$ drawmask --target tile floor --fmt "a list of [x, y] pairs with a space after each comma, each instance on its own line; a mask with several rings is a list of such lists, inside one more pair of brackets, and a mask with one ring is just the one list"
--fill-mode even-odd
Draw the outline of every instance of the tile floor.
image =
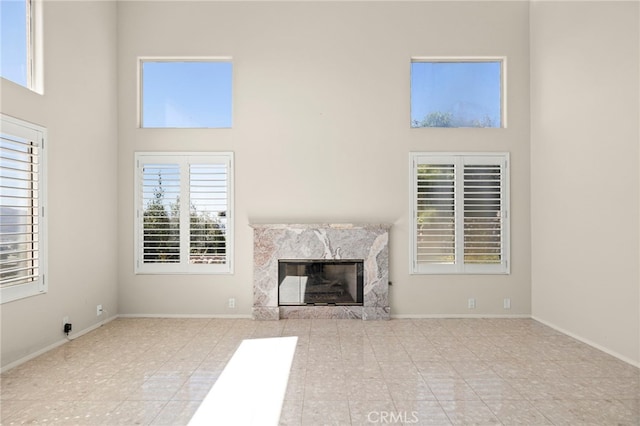
[[280, 423], [284, 425], [436, 424], [613, 425], [640, 425], [640, 370], [529, 319], [426, 319], [365, 322], [358, 320], [286, 320], [266, 322], [238, 319], [117, 319], [92, 332], [2, 374], [0, 378], [1, 400], [0, 422], [4, 425], [29, 423], [71, 425], [186, 425], [242, 339], [294, 335], [299, 337]]

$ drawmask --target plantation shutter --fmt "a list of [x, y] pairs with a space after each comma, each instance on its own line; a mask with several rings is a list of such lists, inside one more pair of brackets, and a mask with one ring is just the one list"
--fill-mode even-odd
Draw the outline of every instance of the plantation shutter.
[[43, 231], [44, 225], [44, 158], [43, 149], [44, 133], [37, 130], [20, 125], [3, 117], [0, 135], [0, 287], [3, 291], [2, 296], [3, 302], [45, 291], [43, 253], [45, 248]]
[[507, 174], [508, 154], [493, 155], [483, 154], [414, 154], [413, 165], [414, 173], [413, 177], [414, 185], [413, 273], [508, 273], [508, 183]]
[[226, 164], [190, 164], [190, 263], [223, 264], [227, 262], [226, 250], [227, 228], [228, 171]]
[[498, 164], [464, 164], [464, 262], [470, 264], [500, 264], [502, 260], [502, 200], [501, 193], [502, 167]]
[[151, 163], [142, 165], [142, 201], [143, 205], [142, 224], [142, 263], [179, 263], [181, 259], [180, 254], [180, 197], [181, 185], [179, 164], [155, 164]]
[[442, 164], [418, 164], [417, 169], [416, 217], [417, 225], [416, 254], [418, 264], [455, 264], [455, 164]]
[[232, 154], [186, 153], [136, 153], [136, 159], [138, 180], [136, 196], [136, 215], [137, 219], [136, 272], [141, 273], [226, 273], [231, 271], [230, 255], [231, 227], [230, 211], [232, 190], [231, 173]]

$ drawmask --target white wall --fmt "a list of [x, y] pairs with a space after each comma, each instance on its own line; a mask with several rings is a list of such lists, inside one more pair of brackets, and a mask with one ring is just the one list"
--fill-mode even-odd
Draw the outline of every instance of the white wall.
[[[68, 315], [78, 331], [98, 324], [94, 306], [102, 302], [108, 314], [249, 314], [252, 301], [252, 238], [249, 221], [391, 221], [391, 306], [394, 315], [529, 314], [633, 362], [640, 361], [640, 256], [638, 114], [638, 3], [582, 3], [520, 2], [227, 3], [209, 2], [46, 2], [45, 7], [45, 96], [37, 95], [6, 81], [0, 81], [0, 112], [48, 127], [50, 140], [49, 213], [51, 255], [48, 294], [1, 305], [3, 366], [62, 340], [61, 318]], [[228, 276], [137, 276], [133, 275], [133, 153], [137, 150], [228, 150], [236, 152], [236, 273]], [[486, 150], [512, 152], [512, 274], [508, 276], [409, 276], [409, 150], [471, 151]], [[231, 55], [234, 59], [234, 128], [230, 130], [142, 130], [136, 128], [136, 57], [140, 55]], [[508, 57], [508, 129], [409, 129], [409, 57], [416, 55], [504, 55]], [[478, 309], [467, 311], [466, 298], [477, 297]], [[502, 311], [502, 297], [512, 298], [513, 310]], [[227, 297], [237, 297], [238, 309], [226, 309]]]
[[640, 350], [639, 201], [640, 188], [639, 165], [639, 70], [640, 35], [639, 30], [639, 4], [635, 2], [536, 2], [531, 5], [532, 123], [532, 296], [534, 317], [632, 362], [640, 363]]
[[[119, 306], [121, 314], [251, 315], [253, 262], [251, 222], [392, 222], [390, 247], [391, 306], [393, 315], [529, 315], [530, 309], [529, 102], [529, 66], [528, 3], [520, 2], [203, 2], [141, 1], [118, 4], [119, 150]], [[512, 274], [508, 276], [409, 276], [409, 151], [510, 151], [512, 162]], [[235, 275], [197, 276], [133, 275], [133, 164], [134, 152], [156, 150], [235, 151], [235, 219]], [[174, 56], [233, 56], [234, 71], [234, 117], [233, 130], [161, 130], [136, 128], [136, 57], [157, 55]], [[409, 73], [411, 56], [443, 56], [508, 56], [508, 129], [409, 129]], [[478, 299], [475, 311], [466, 309], [469, 296]], [[512, 309], [506, 312], [502, 306], [504, 296], [512, 299]], [[229, 296], [237, 298], [237, 309], [226, 308]]]
[[[117, 170], [116, 62], [116, 5], [109, 2], [61, 2], [45, 1], [44, 6], [44, 95], [39, 95], [6, 80], [0, 80], [1, 101], [0, 112], [41, 125], [48, 129], [48, 196], [49, 250], [48, 293], [0, 305], [1, 315], [1, 361], [3, 367], [40, 350], [63, 341], [62, 318], [68, 316], [76, 332], [97, 325], [100, 320], [117, 314], [117, 257], [117, 203], [115, 174]], [[100, 302], [107, 311], [101, 319], [96, 316], [96, 306]]]

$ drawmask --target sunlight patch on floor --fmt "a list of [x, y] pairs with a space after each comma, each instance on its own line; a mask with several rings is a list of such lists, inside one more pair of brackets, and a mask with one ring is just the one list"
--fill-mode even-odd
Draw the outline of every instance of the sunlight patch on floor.
[[189, 423], [189, 426], [220, 424], [221, 425], [277, 425], [279, 420], [298, 337], [284, 337], [243, 340], [231, 359], [212, 388], [207, 395]]

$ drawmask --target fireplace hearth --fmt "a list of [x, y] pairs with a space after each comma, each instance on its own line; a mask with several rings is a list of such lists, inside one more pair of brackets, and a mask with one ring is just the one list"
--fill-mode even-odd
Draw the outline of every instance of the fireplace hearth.
[[277, 320], [283, 318], [357, 318], [365, 320], [390, 319], [388, 295], [389, 274], [388, 269], [388, 245], [390, 224], [250, 224], [254, 231], [254, 270], [253, 287], [254, 293], [253, 318], [257, 320]]

